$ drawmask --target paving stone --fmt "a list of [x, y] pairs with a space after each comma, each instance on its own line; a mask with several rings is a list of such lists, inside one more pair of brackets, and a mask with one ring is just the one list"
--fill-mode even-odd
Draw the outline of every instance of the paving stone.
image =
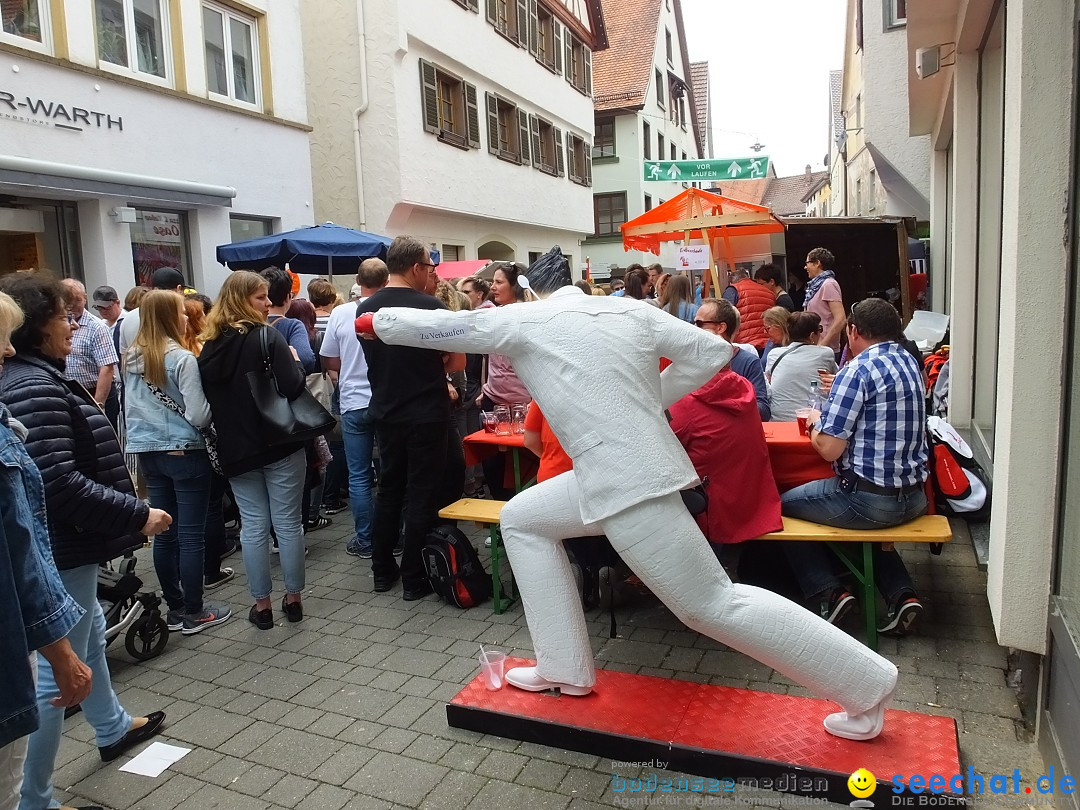
[[345, 788], [411, 807], [417, 807], [444, 778], [449, 771], [444, 767], [380, 751], [364, 768], [346, 783]]
[[279, 781], [263, 794], [262, 798], [282, 807], [291, 808], [295, 807], [308, 796], [312, 794], [319, 784], [313, 780], [290, 774], [285, 774]]
[[557, 790], [561, 795], [573, 798], [582, 798], [594, 801], [599, 801], [611, 782], [611, 774], [598, 771], [575, 767], [568, 770]]
[[522, 771], [528, 761], [527, 757], [518, 754], [497, 750], [491, 752], [475, 770], [475, 774], [507, 781], [514, 781]]
[[155, 787], [152, 792], [131, 806], [131, 810], [174, 810], [185, 805], [192, 795], [202, 788], [205, 783], [180, 773], [173, 773], [166, 781], [162, 782]]
[[475, 797], [486, 783], [487, 779], [468, 772], [451, 772], [432, 790], [420, 805], [421, 810], [463, 810]]
[[316, 787], [314, 791], [297, 806], [297, 810], [340, 810], [356, 798], [353, 793], [332, 785], [322, 784]]
[[311, 778], [326, 783], [334, 785], [342, 785], [356, 774], [372, 759], [376, 752], [372, 749], [352, 744], [343, 744], [334, 754], [321, 764], [310, 774]]
[[213, 810], [217, 808], [224, 810], [268, 810], [268, 803], [261, 799], [251, 797], [213, 785], [205, 785], [187, 800], [191, 807], [201, 810]]
[[283, 771], [261, 765], [245, 763], [243, 768], [233, 780], [224, 787], [255, 797], [260, 797], [275, 785], [285, 775]]
[[560, 789], [563, 781], [569, 771], [569, 767], [560, 763], [536, 759], [530, 759], [514, 781], [519, 784], [528, 785], [547, 791], [551, 791], [563, 794], [566, 793]]
[[236, 715], [211, 707], [202, 707], [191, 715], [169, 725], [167, 735], [182, 741], [208, 748], [216, 748], [243, 731], [250, 723], [249, 719], [240, 715]]
[[249, 757], [250, 761], [278, 768], [296, 775], [308, 776], [345, 744], [339, 741], [327, 739], [292, 729], [283, 729], [269, 741], [254, 751]]
[[397, 649], [379, 664], [380, 668], [407, 674], [429, 677], [450, 667], [452, 663], [451, 657], [442, 653], [413, 649]]
[[649, 643], [618, 638], [608, 640], [601, 649], [597, 657], [601, 660], [607, 662], [617, 662], [643, 666], [660, 667], [670, 650], [667, 644]]
[[528, 808], [532, 810], [563, 810], [569, 803], [569, 799], [550, 792], [539, 790], [535, 788], [494, 780], [490, 780], [480, 791], [472, 802], [467, 806], [469, 810], [502, 810], [506, 808]]
[[[128, 773], [121, 772], [115, 767], [102, 767], [98, 758], [97, 767], [75, 783], [65, 781], [58, 773], [54, 775], [57, 786], [68, 787], [73, 794], [90, 799], [93, 803], [111, 807], [125, 808], [135, 804], [149, 795], [159, 785], [154, 780]], [[68, 765], [67, 770], [73, 770], [72, 765]]]
[[488, 750], [471, 743], [453, 742], [451, 748], [438, 760], [439, 764], [445, 765], [456, 771], [463, 771], [472, 772], [481, 764], [488, 754]]

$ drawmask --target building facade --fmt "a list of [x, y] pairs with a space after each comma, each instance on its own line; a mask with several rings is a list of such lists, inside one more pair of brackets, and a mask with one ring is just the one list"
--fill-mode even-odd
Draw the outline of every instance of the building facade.
[[591, 229], [592, 89], [592, 51], [607, 44], [598, 0], [365, 0], [303, 0], [303, 31], [308, 53], [308, 85], [316, 218], [388, 235], [409, 233], [439, 249], [444, 261], [479, 259], [531, 261], [558, 243], [579, 274], [579, 241]]
[[[908, 91], [911, 134], [930, 137], [931, 229], [948, 237], [933, 241], [933, 308], [951, 314], [950, 422], [969, 431], [975, 451], [993, 473], [994, 498], [989, 531], [987, 594], [998, 642], [1022, 653], [1021, 677], [1046, 761], [1074, 775], [1080, 770], [1080, 494], [1080, 250], [1077, 238], [1080, 162], [1077, 140], [1080, 88], [1076, 50], [1080, 5], [1076, 0], [911, 0], [907, 7]], [[940, 52], [940, 70], [915, 73], [920, 49]]]
[[[700, 129], [700, 103], [693, 93], [691, 64], [687, 56], [680, 0], [604, 0], [603, 4], [611, 47], [597, 56], [595, 66], [595, 138], [593, 146], [593, 227], [583, 246], [595, 277], [602, 278], [614, 268], [624, 268], [635, 261], [646, 265], [659, 260], [668, 271], [675, 269], [678, 252], [677, 243], [663, 243], [660, 256], [649, 253], [623, 250], [620, 226], [677, 195], [690, 185], [682, 182], [645, 180], [644, 160], [694, 160], [704, 155], [704, 134]], [[697, 63], [698, 87], [708, 92], [707, 64]], [[707, 114], [708, 98], [701, 100]]]
[[907, 56], [905, 33], [906, 0], [848, 0], [843, 74], [841, 84], [841, 110], [843, 125], [834, 135], [833, 142], [838, 144], [836, 157], [832, 162], [831, 186], [834, 199], [830, 213], [839, 216], [913, 216], [922, 223], [929, 219], [929, 139], [925, 136], [908, 135], [905, 83]]
[[228, 271], [214, 260], [217, 245], [312, 223], [310, 159], [301, 42], [292, 34], [299, 26], [298, 0], [220, 4], [211, 0], [26, 0], [2, 5], [0, 105], [0, 273], [39, 267], [83, 280], [89, 288], [108, 283], [123, 294], [159, 266], [178, 266], [190, 284], [213, 295]]

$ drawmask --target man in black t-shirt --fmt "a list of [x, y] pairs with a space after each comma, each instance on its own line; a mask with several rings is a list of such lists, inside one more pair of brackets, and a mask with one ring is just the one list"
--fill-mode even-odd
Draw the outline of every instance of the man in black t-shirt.
[[[447, 371], [464, 369], [464, 355], [449, 355], [437, 350], [395, 346], [376, 341], [362, 341], [372, 392], [368, 414], [375, 427], [381, 462], [372, 533], [372, 565], [375, 591], [388, 591], [400, 575], [406, 602], [420, 599], [431, 592], [420, 554], [427, 534], [436, 521], [438, 492], [443, 479], [450, 424], [450, 404], [446, 380]], [[357, 315], [387, 307], [406, 307], [420, 309], [446, 309], [439, 300], [425, 292], [436, 272], [426, 245], [411, 236], [398, 236], [388, 250], [386, 260], [389, 277], [387, 285], [358, 306]], [[404, 547], [399, 567], [393, 556], [404, 508]]]

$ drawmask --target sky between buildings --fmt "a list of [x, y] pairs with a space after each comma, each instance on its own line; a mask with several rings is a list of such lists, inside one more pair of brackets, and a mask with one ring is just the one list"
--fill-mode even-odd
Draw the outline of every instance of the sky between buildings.
[[682, 0], [689, 59], [710, 61], [711, 117], [715, 157], [743, 157], [753, 154], [749, 147], [758, 142], [766, 147], [761, 154], [770, 156], [779, 176], [798, 174], [809, 162], [815, 170], [822, 168], [828, 150], [829, 70], [842, 68], [846, 3], [842, 0]]

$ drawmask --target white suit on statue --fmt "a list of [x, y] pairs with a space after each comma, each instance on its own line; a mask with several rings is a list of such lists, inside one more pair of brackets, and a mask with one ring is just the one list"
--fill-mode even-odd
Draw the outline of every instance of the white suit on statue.
[[[537, 675], [557, 683], [590, 688], [596, 682], [593, 657], [563, 538], [604, 535], [639, 578], [688, 626], [761, 661], [856, 715], [881, 704], [896, 686], [896, 666], [809, 611], [769, 591], [731, 582], [682, 502], [679, 491], [699, 483], [692, 464], [668, 425], [663, 410], [710, 379], [730, 360], [731, 346], [721, 339], [646, 304], [626, 297], [587, 296], [576, 287], [563, 287], [539, 302], [459, 313], [392, 308], [376, 312], [371, 325], [384, 342], [457, 352], [496, 353], [508, 356], [574, 464], [574, 470], [522, 491], [503, 508], [501, 522], [508, 556], [515, 571], [537, 657]], [[673, 362], [662, 374], [657, 369], [660, 356]]]

